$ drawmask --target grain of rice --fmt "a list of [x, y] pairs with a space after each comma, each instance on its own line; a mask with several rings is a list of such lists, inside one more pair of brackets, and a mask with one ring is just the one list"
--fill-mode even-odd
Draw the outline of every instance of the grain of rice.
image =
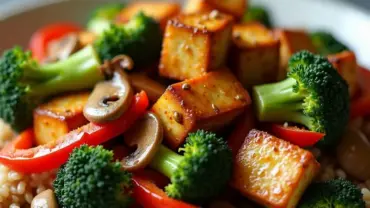
[[[31, 203], [33, 198], [37, 193], [37, 191], [46, 190], [44, 189], [52, 188], [52, 182], [55, 175], [56, 171], [52, 171], [49, 173], [34, 174], [33, 176], [29, 175], [24, 175], [10, 170], [5, 166], [0, 164], [0, 176], [5, 176], [0, 179], [0, 208], [19, 207], [28, 207]], [[35, 186], [31, 186], [32, 183]]]
[[9, 207], [10, 208], [20, 208], [20, 205], [16, 203], [12, 203]]
[[347, 179], [345, 178], [347, 178], [347, 174], [341, 169], [337, 169], [335, 172], [336, 176], [339, 178]]
[[26, 189], [26, 183], [23, 181], [22, 181], [18, 183], [17, 188], [17, 193], [20, 194], [24, 194]]

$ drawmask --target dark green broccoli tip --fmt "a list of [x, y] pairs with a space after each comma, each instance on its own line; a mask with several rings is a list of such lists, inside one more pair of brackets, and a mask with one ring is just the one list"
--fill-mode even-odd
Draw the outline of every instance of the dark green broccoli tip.
[[185, 154], [183, 156], [179, 155], [165, 147], [162, 146], [152, 162], [151, 166], [171, 179], [171, 184], [166, 187], [165, 190], [170, 197], [194, 203], [202, 203], [220, 193], [227, 184], [231, 177], [232, 171], [232, 156], [231, 151], [224, 140], [211, 133], [200, 130], [195, 133], [189, 134], [187, 141], [184, 147], [179, 150]]
[[120, 162], [113, 162], [113, 152], [106, 150], [101, 146], [91, 147], [84, 145], [73, 150], [66, 164], [62, 166], [58, 173], [53, 185], [58, 202], [60, 207], [79, 208], [81, 207], [92, 208], [104, 207], [115, 208], [129, 207], [131, 201], [130, 192], [127, 190], [130, 190], [132, 186], [131, 181], [131, 173], [122, 170]]
[[112, 22], [117, 16], [124, 7], [124, 4], [120, 3], [112, 3], [110, 4], [106, 4], [95, 9], [92, 14], [87, 24], [87, 29], [97, 34], [102, 34], [105, 30], [109, 29]]
[[310, 33], [311, 39], [318, 52], [322, 55], [326, 56], [330, 54], [340, 53], [341, 52], [347, 50], [349, 50], [349, 48], [338, 40], [331, 34], [327, 32], [321, 31]]
[[129, 22], [124, 25], [111, 25], [110, 29], [105, 31], [100, 38], [96, 41], [95, 46], [102, 60], [111, 59], [118, 55], [123, 54], [130, 56], [133, 60], [136, 66], [149, 65], [158, 59], [160, 55], [162, 39], [162, 35], [159, 23], [150, 17], [147, 16], [140, 12], [132, 18]]
[[287, 79], [277, 83], [262, 85], [254, 87], [254, 99], [258, 117], [260, 121], [281, 122], [294, 122], [305, 126], [312, 131], [326, 133], [325, 137], [318, 143], [319, 147], [325, 148], [334, 146], [342, 134], [349, 119], [349, 98], [348, 85], [328, 61], [328, 60], [318, 55], [315, 55], [307, 51], [302, 51], [293, 55], [289, 62], [289, 70]]
[[349, 181], [342, 179], [336, 179], [325, 182], [315, 183], [311, 184], [304, 194], [299, 203], [298, 208], [365, 208], [365, 203], [362, 198], [361, 190]]
[[25, 52], [19, 47], [15, 47], [6, 51], [0, 59], [0, 118], [10, 124], [14, 130], [19, 131], [23, 130], [32, 124], [32, 110], [47, 97], [53, 95], [63, 92], [79, 90], [87, 88], [92, 88], [96, 83], [104, 78], [98, 69], [100, 61], [94, 49], [90, 46], [83, 49], [65, 60], [56, 63], [40, 66], [31, 56], [31, 52]]
[[259, 22], [269, 28], [273, 27], [272, 26], [268, 11], [263, 7], [261, 6], [249, 6], [242, 19], [242, 22], [255, 22], [255, 21]]

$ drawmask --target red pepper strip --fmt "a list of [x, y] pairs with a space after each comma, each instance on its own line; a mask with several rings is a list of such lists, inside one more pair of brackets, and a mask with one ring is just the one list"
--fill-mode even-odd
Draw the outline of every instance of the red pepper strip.
[[238, 152], [249, 132], [251, 130], [256, 126], [256, 121], [251, 107], [248, 107], [248, 109], [241, 116], [237, 121], [237, 125], [233, 131], [232, 132], [228, 139], [228, 144], [231, 149], [234, 156], [238, 153]]
[[144, 114], [149, 104], [148, 98], [145, 92], [141, 92], [135, 97], [131, 106], [128, 111], [123, 114], [119, 119], [105, 124], [99, 124], [89, 123], [80, 128], [70, 132], [56, 141], [51, 142], [45, 145], [41, 145], [33, 148], [24, 150], [16, 149], [13, 151], [6, 154], [0, 153], [0, 163], [1, 163], [16, 171], [27, 173], [37, 173], [51, 170], [59, 167], [66, 162], [73, 149], [83, 144], [93, 145], [92, 146], [101, 144], [125, 132], [138, 118]]
[[132, 178], [134, 186], [133, 191], [133, 196], [139, 204], [146, 208], [197, 208], [198, 206], [193, 205], [168, 197], [165, 192], [153, 183], [151, 179], [146, 176], [142, 174], [136, 174]]
[[366, 92], [368, 93], [364, 92], [366, 93], [362, 93], [362, 95], [356, 99], [351, 102], [351, 116], [352, 120], [354, 118], [370, 115], [370, 93]]
[[325, 136], [325, 134], [317, 132], [310, 131], [296, 127], [292, 127], [292, 126], [285, 127], [282, 125], [272, 124], [272, 126], [271, 130], [274, 135], [280, 138], [290, 142], [301, 147], [307, 147], [312, 146]]
[[357, 77], [358, 83], [360, 87], [361, 91], [363, 91], [370, 92], [370, 69], [369, 69], [359, 66], [357, 72]]
[[34, 132], [32, 128], [31, 128], [24, 131], [20, 134], [12, 141], [5, 146], [1, 151], [1, 153], [8, 153], [14, 150], [15, 149], [27, 149], [32, 148], [33, 143], [35, 136], [34, 137]]
[[74, 33], [80, 31], [81, 31], [81, 27], [78, 26], [74, 23], [70, 23], [66, 22], [64, 23], [56, 23], [44, 26], [38, 30], [32, 35], [30, 40], [29, 47], [32, 52], [33, 57], [39, 61], [40, 61], [44, 60], [47, 56], [47, 50], [48, 44], [52, 41], [60, 38], [67, 34]]

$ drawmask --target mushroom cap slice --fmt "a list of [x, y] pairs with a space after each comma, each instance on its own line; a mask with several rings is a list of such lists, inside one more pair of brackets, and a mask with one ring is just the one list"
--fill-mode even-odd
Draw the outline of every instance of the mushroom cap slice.
[[130, 147], [137, 147], [136, 150], [129, 155], [124, 158], [121, 162], [123, 169], [130, 171], [133, 171], [145, 168], [151, 162], [158, 150], [161, 145], [163, 138], [163, 128], [162, 124], [156, 115], [152, 113], [148, 112], [131, 127], [129, 131], [125, 133], [124, 138], [125, 143]]
[[133, 89], [131, 86], [129, 79], [123, 70], [114, 70], [112, 79], [98, 83], [95, 87], [88, 100], [85, 106], [83, 111], [84, 115], [89, 122], [100, 123], [105, 123], [117, 119], [130, 107], [133, 97]]
[[338, 162], [342, 168], [347, 173], [359, 180], [366, 180], [370, 178], [370, 142], [368, 138], [361, 131], [349, 128], [345, 132], [341, 141], [337, 147], [337, 158]]

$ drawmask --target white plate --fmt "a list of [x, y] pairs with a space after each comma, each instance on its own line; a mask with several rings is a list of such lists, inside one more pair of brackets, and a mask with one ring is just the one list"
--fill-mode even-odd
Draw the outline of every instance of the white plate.
[[[305, 28], [309, 30], [320, 29], [324, 29], [334, 33], [337, 37], [352, 48], [356, 52], [359, 62], [364, 65], [370, 67], [370, 15], [363, 10], [339, 1], [325, 0], [251, 0], [252, 2], [264, 5], [270, 10], [274, 22], [278, 27], [301, 28]], [[12, 0], [0, 7], [0, 51], [13, 46], [15, 44], [25, 45], [33, 31], [44, 24], [59, 21], [77, 21], [82, 24], [88, 16], [91, 10], [99, 4], [103, 4], [109, 2], [117, 2], [117, 0]], [[177, 0], [179, 3], [184, 1]], [[124, 0], [120, 2], [129, 2]]]

